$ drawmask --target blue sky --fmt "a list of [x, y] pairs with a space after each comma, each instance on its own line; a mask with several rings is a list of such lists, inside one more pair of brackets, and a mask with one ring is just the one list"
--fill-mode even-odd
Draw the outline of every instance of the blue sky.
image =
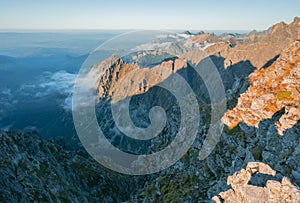
[[266, 29], [273, 24], [280, 21], [291, 22], [295, 16], [300, 16], [300, 1], [294, 0], [280, 0], [261, 1], [257, 0], [245, 1], [223, 0], [208, 0], [204, 1], [198, 0], [149, 0], [145, 1], [127, 0], [33, 0], [0, 0], [0, 30], [13, 30], [17, 29], [21, 30], [32, 29], [42, 30], [57, 29], [165, 29], [210, 30], [250, 30], [255, 29], [259, 30]]

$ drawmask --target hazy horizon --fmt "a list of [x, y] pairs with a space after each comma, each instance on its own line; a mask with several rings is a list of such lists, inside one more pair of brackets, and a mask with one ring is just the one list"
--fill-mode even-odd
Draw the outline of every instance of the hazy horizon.
[[[105, 32], [109, 33], [110, 32], [116, 33], [120, 33], [136, 31], [152, 31], [150, 30], [157, 31], [168, 31], [176, 33], [187, 31], [192, 32], [190, 33], [195, 34], [198, 32], [203, 31], [207, 33], [221, 33], [230, 32], [241, 33], [241, 34], [249, 32], [253, 30], [230, 30], [232, 29], [226, 30], [202, 30], [182, 29], [170, 29], [166, 30], [160, 29], [44, 29], [46, 30], [40, 29], [14, 29], [10, 30], [0, 29], [0, 33], [25, 33], [23, 34], [30, 33], [63, 33], [67, 34], [78, 33], [94, 33], [101, 32], [101, 33]], [[265, 30], [268, 28], [262, 30], [258, 30], [256, 29], [254, 30], [261, 31]]]
[[32, 0], [26, 1], [15, 0], [17, 1], [0, 2], [0, 30], [4, 31], [11, 30], [80, 30], [133, 30], [137, 29], [156, 30], [254, 30], [264, 30], [276, 23], [283, 21], [287, 23], [291, 22], [295, 16], [300, 16], [299, 8], [300, 2], [290, 1], [282, 1], [276, 0], [271, 2], [267, 2], [255, 0], [250, 2], [233, 1], [216, 1], [212, 2], [200, 1], [183, 1], [171, 0], [162, 1], [154, 0], [150, 2], [140, 1], [122, 1], [118, 0], [110, 1], [97, 1], [93, 0], [88, 2], [77, 0], [71, 2], [66, 0], [58, 1], [59, 0], [37, 2]]

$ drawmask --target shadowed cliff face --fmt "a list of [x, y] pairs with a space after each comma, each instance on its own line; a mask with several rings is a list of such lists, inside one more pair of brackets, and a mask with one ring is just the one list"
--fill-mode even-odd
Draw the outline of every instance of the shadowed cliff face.
[[300, 119], [300, 39], [290, 45], [289, 49], [284, 50], [279, 58], [269, 67], [265, 69], [261, 69], [257, 70], [249, 76], [250, 86], [246, 92], [239, 97], [237, 106], [233, 109], [228, 111], [223, 118], [223, 122], [231, 128], [235, 127], [240, 122], [244, 122], [248, 125], [257, 127], [262, 119], [269, 119], [278, 111], [284, 108], [285, 112], [276, 123], [277, 130], [280, 135], [283, 135], [283, 132], [295, 125]]

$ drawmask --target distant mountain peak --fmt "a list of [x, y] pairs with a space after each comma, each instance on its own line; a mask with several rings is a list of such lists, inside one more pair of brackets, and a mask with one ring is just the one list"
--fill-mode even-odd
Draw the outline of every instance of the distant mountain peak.
[[189, 31], [187, 30], [183, 32], [182, 33], [182, 34], [191, 35], [193, 34]]
[[295, 18], [294, 16], [294, 20], [293, 23], [300, 23], [300, 18], [296, 16]]

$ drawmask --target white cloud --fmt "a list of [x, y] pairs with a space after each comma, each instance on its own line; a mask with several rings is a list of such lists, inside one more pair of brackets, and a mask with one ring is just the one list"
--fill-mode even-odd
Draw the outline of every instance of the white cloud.
[[68, 96], [63, 102], [61, 105], [65, 110], [70, 110], [71, 112], [72, 108], [72, 96]]
[[71, 102], [73, 88], [77, 75], [75, 74], [69, 73], [65, 71], [59, 71], [54, 73], [48, 72], [44, 72], [41, 77], [42, 78], [39, 78], [35, 84], [23, 84], [19, 89], [19, 93], [24, 96], [26, 96], [40, 98], [47, 96], [56, 95], [63, 95], [63, 99], [61, 99], [60, 104], [65, 110], [71, 110]]
[[59, 71], [54, 73], [46, 72], [44, 73], [44, 77], [41, 79], [46, 82], [39, 83], [39, 87], [45, 90], [44, 94], [49, 94], [55, 92], [63, 94], [68, 94], [68, 95], [72, 93], [72, 89], [76, 78], [76, 74], [69, 73], [65, 71]]
[[74, 83], [76, 79], [77, 75], [75, 74], [69, 73], [65, 71], [57, 71], [59, 72], [52, 73], [46, 72], [44, 77], [43, 78], [45, 82], [39, 84], [39, 87], [45, 91], [39, 92], [35, 95], [38, 96], [42, 96], [49, 95], [55, 93], [60, 94], [66, 96], [66, 97], [63, 101], [62, 100], [60, 105], [66, 110], [71, 110], [72, 108], [72, 95]]
[[5, 87], [1, 92], [2, 95], [9, 96], [9, 97], [12, 96], [11, 89]]
[[14, 105], [18, 103], [18, 100], [15, 99], [13, 94], [12, 93], [11, 89], [6, 87], [2, 87], [2, 90], [0, 92], [0, 121], [3, 120], [3, 119], [12, 108], [14, 108]]

